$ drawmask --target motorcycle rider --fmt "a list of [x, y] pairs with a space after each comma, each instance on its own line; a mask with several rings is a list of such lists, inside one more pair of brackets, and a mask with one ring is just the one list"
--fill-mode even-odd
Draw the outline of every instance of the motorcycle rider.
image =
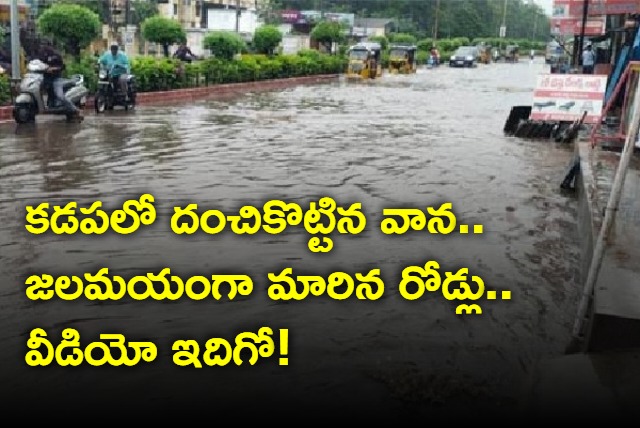
[[128, 83], [127, 79], [130, 72], [130, 66], [128, 58], [124, 52], [119, 50], [119, 46], [115, 41], [110, 45], [110, 49], [104, 53], [99, 60], [99, 64], [106, 67], [111, 70], [110, 73], [110, 77], [116, 81], [120, 92], [125, 95], [125, 100], [129, 102], [128, 89]]
[[66, 67], [62, 55], [55, 49], [50, 41], [46, 41], [42, 47], [40, 52], [39, 59], [46, 64], [48, 67], [44, 75], [44, 84], [47, 89], [49, 96], [51, 96], [51, 89], [53, 89], [53, 96], [63, 104], [67, 113], [81, 119], [82, 115], [79, 109], [70, 101], [65, 97], [64, 88], [65, 79], [61, 76]]
[[173, 55], [173, 57], [178, 59], [184, 62], [190, 63], [197, 58], [190, 49], [185, 43], [181, 43], [176, 51]]

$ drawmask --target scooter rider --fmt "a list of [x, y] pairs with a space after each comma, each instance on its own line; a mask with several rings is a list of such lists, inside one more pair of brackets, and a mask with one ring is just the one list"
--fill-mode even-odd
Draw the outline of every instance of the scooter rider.
[[101, 56], [99, 60], [99, 64], [106, 67], [112, 71], [110, 77], [115, 80], [121, 93], [124, 94], [126, 100], [129, 101], [128, 92], [128, 83], [127, 79], [130, 72], [130, 66], [128, 58], [126, 54], [119, 50], [118, 44], [114, 42], [110, 45], [110, 49]]
[[64, 61], [61, 54], [55, 50], [50, 42], [45, 42], [40, 54], [40, 60], [45, 63], [48, 67], [44, 75], [44, 84], [49, 89], [47, 93], [51, 93], [50, 89], [53, 88], [53, 96], [62, 103], [68, 114], [70, 114], [80, 118], [82, 117], [80, 110], [71, 102], [65, 97], [64, 88], [65, 79], [62, 77], [62, 73], [65, 69]]

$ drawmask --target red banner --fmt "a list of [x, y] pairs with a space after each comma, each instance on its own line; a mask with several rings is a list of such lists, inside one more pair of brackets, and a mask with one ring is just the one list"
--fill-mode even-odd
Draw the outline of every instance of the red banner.
[[[582, 32], [582, 18], [551, 18], [551, 33], [554, 35], [580, 35]], [[585, 36], [598, 36], [604, 34], [606, 25], [604, 17], [592, 17], [587, 20], [585, 28]]]
[[[589, 0], [587, 12], [589, 16], [613, 15], [620, 14], [633, 14], [640, 13], [640, 0]], [[554, 0], [552, 14], [552, 18], [575, 18], [582, 17], [585, 3], [585, 0]]]
[[[605, 15], [628, 14], [640, 13], [640, 0], [589, 0], [588, 15]], [[579, 8], [582, 12], [582, 7]]]

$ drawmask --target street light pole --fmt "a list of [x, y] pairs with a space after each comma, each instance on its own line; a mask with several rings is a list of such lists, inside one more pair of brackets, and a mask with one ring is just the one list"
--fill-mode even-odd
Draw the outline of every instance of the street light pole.
[[10, 8], [11, 42], [11, 52], [12, 74], [12, 78], [14, 82], [20, 80], [20, 47], [19, 30], [18, 7], [17, 0], [11, 0]]
[[435, 15], [434, 28], [433, 34], [434, 44], [437, 40], [438, 36], [438, 24], [439, 16], [440, 4], [440, 0], [437, 0], [436, 5]]
[[[502, 18], [501, 33], [501, 35], [500, 33], [502, 39], [506, 38], [506, 22], [507, 4], [507, 0], [504, 0], [503, 14]], [[502, 51], [502, 42], [501, 40], [500, 47]], [[503, 27], [504, 29], [503, 31], [502, 29]]]
[[236, 0], [236, 27], [235, 29], [236, 33], [239, 33], [239, 28], [240, 10], [240, 0]]

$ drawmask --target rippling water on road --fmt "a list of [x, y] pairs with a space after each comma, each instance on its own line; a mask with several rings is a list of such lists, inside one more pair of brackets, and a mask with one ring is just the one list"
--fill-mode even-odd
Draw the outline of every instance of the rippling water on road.
[[[182, 105], [141, 107], [136, 111], [86, 117], [83, 124], [66, 124], [58, 118], [38, 118], [38, 125], [16, 129], [14, 124], [0, 124], [0, 243], [1, 295], [0, 365], [12, 371], [5, 383], [15, 396], [43, 397], [51, 391], [33, 386], [55, 384], [57, 393], [81, 396], [96, 389], [107, 394], [134, 391], [154, 404], [171, 403], [206, 389], [200, 399], [227, 403], [255, 399], [265, 402], [285, 397], [310, 406], [319, 400], [330, 406], [348, 408], [355, 398], [379, 409], [431, 408], [459, 402], [483, 402], [499, 407], [514, 404], [523, 379], [538, 359], [561, 354], [569, 339], [577, 302], [579, 253], [576, 232], [576, 201], [559, 192], [559, 182], [574, 148], [550, 142], [528, 141], [504, 137], [501, 131], [511, 106], [530, 104], [536, 74], [546, 66], [523, 62], [456, 69], [421, 70], [414, 76], [388, 76], [371, 83], [338, 82]], [[112, 274], [127, 277], [168, 267], [183, 278], [196, 274], [247, 273], [255, 280], [253, 296], [239, 300], [159, 302], [28, 301], [23, 281], [33, 273], [72, 274], [92, 273], [107, 266]], [[368, 228], [358, 236], [336, 235], [331, 253], [315, 254], [307, 249], [308, 234], [299, 227], [280, 235], [174, 235], [169, 228], [172, 207], [196, 202], [201, 210], [218, 209], [231, 215], [245, 205], [260, 206], [270, 198], [306, 204], [323, 196], [333, 197], [341, 207], [361, 201]], [[76, 328], [87, 343], [102, 333], [124, 333], [130, 341], [150, 340], [158, 345], [159, 357], [153, 365], [128, 369], [51, 367], [39, 370], [24, 368], [28, 332], [35, 327], [46, 329], [52, 342], [58, 344], [62, 328]], [[129, 236], [31, 235], [25, 231], [25, 206], [46, 201], [55, 206], [75, 199], [82, 208], [99, 199], [109, 211], [144, 193], [153, 193], [159, 215], [154, 224]], [[171, 344], [176, 339], [230, 338], [242, 331], [256, 331], [263, 326], [290, 329], [289, 366], [277, 366], [277, 358], [249, 366], [208, 367], [198, 370], [173, 367]], [[396, 290], [403, 267], [437, 260], [443, 270], [454, 271], [462, 267], [481, 277], [488, 289], [512, 290], [512, 301], [481, 301], [483, 315], [455, 316], [455, 305], [435, 293], [415, 301], [404, 300]], [[350, 274], [381, 268], [386, 294], [380, 301], [312, 299], [282, 303], [267, 298], [268, 272], [278, 273], [285, 267], [292, 267], [295, 274], [324, 275], [341, 270]], [[440, 236], [421, 233], [386, 236], [379, 229], [383, 208], [436, 206], [450, 201], [460, 224], [483, 224], [485, 234]]]

